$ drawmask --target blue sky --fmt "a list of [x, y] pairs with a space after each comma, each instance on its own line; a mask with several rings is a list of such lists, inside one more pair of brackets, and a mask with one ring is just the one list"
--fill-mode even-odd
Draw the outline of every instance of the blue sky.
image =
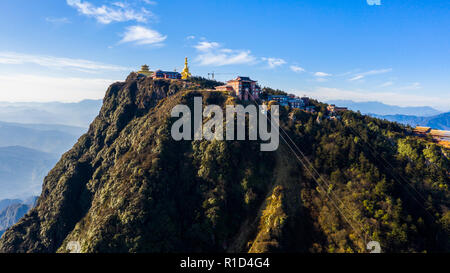
[[0, 101], [77, 101], [87, 98], [102, 98], [108, 85], [113, 81], [122, 80], [133, 70], [146, 63], [153, 69], [182, 70], [185, 55], [189, 58], [192, 74], [206, 76], [214, 71], [218, 80], [227, 80], [237, 75], [248, 75], [264, 86], [282, 89], [300, 95], [305, 94], [321, 100], [334, 99], [351, 99], [357, 101], [379, 101], [389, 104], [408, 106], [429, 105], [443, 111], [450, 111], [450, 0], [381, 0], [379, 5], [369, 5], [367, 0], [299, 0], [295, 1], [233, 0], [221, 1], [79, 0], [47, 0], [31, 1], [1, 0], [0, 8]]

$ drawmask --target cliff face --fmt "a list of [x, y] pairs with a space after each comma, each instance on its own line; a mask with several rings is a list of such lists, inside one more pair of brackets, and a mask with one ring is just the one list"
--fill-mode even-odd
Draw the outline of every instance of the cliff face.
[[[111, 85], [106, 94], [103, 106], [98, 116], [91, 125], [87, 133], [81, 137], [71, 150], [64, 154], [60, 160], [44, 180], [43, 190], [36, 207], [15, 226], [8, 231], [2, 239], [1, 246], [3, 251], [14, 252], [54, 252], [60, 247], [63, 241], [91, 209], [95, 209], [97, 197], [100, 197], [99, 191], [111, 185], [103, 182], [108, 180], [108, 176], [117, 177], [114, 171], [115, 161], [122, 157], [132, 146], [136, 148], [142, 144], [139, 134], [150, 121], [144, 117], [159, 100], [177, 92], [182, 87], [165, 81], [137, 80], [135, 75], [131, 74], [127, 81]], [[129, 126], [126, 132], [122, 132], [128, 124]], [[142, 127], [134, 131], [132, 127], [136, 128]]]
[[[397, 141], [404, 132], [390, 124], [372, 119], [362, 123], [363, 117], [350, 114], [342, 121], [324, 121], [319, 125], [314, 122], [318, 117], [303, 113], [295, 113], [297, 122], [292, 122], [285, 118], [289, 114], [282, 111], [281, 116], [284, 128], [305, 152], [319, 171], [331, 185], [322, 190], [318, 188], [313, 177], [296, 161], [288, 147], [283, 145], [275, 152], [260, 152], [258, 141], [174, 141], [170, 136], [170, 110], [179, 103], [191, 105], [193, 96], [202, 96], [205, 104], [225, 105], [234, 101], [220, 92], [196, 91], [186, 83], [138, 78], [136, 74], [131, 74], [126, 81], [112, 84], [107, 91], [101, 111], [88, 130], [70, 151], [66, 152], [44, 180], [43, 191], [35, 207], [4, 234], [0, 241], [0, 252], [66, 252], [69, 241], [79, 241], [82, 252], [205, 252], [328, 251], [345, 252], [366, 250], [364, 237], [382, 241], [382, 246], [391, 251], [441, 251], [446, 249], [450, 216], [448, 212], [448, 190], [443, 186], [435, 190], [428, 180], [432, 175], [443, 185], [449, 185], [446, 171], [448, 160], [436, 149], [435, 170], [427, 171], [425, 166], [412, 165], [400, 150], [397, 156]], [[407, 178], [416, 175], [413, 182], [420, 194], [433, 197], [428, 213], [414, 203], [402, 186], [394, 186], [395, 178], [389, 175], [383, 164], [370, 157], [371, 152], [356, 135], [346, 130], [344, 123], [350, 121], [361, 134], [368, 133], [367, 140], [391, 160], [393, 167]], [[340, 210], [333, 207], [330, 192], [340, 199]], [[349, 218], [351, 224], [363, 228], [355, 230], [344, 219]], [[405, 174], [406, 167], [413, 170]], [[431, 213], [437, 218], [427, 217]]]

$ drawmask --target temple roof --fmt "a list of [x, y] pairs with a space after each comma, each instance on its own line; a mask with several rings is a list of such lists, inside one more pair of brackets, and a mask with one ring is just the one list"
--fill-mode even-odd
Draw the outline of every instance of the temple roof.
[[248, 77], [238, 76], [236, 79], [228, 81], [229, 82], [240, 81], [253, 82], [257, 82], [252, 80]]

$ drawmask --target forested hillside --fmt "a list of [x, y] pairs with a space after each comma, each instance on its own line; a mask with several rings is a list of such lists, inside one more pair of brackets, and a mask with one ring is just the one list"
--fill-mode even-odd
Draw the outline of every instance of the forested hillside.
[[401, 125], [347, 111], [336, 120], [327, 119], [326, 105], [315, 101], [317, 114], [281, 108], [280, 114], [281, 132], [279, 149], [274, 152], [260, 152], [260, 141], [174, 141], [170, 134], [171, 126], [176, 119], [170, 117], [171, 108], [180, 103], [192, 107], [194, 96], [201, 96], [204, 104], [224, 105], [243, 103], [222, 92], [201, 91], [215, 84], [198, 80], [195, 84], [138, 77], [132, 73], [126, 81], [111, 85], [106, 94], [101, 112], [75, 146], [65, 154], [45, 179], [42, 193], [36, 207], [0, 238], [0, 252], [67, 252], [66, 245], [71, 241], [78, 241], [83, 252], [365, 252], [368, 241], [379, 241], [383, 252], [435, 252], [450, 251], [449, 151], [425, 139], [418, 139]]

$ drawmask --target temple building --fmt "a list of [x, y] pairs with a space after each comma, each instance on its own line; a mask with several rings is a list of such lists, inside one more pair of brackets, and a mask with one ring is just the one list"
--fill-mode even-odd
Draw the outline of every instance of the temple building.
[[136, 73], [138, 73], [145, 76], [152, 76], [153, 74], [153, 72], [149, 70], [149, 66], [145, 64], [146, 65], [142, 65], [141, 68], [141, 70]]
[[309, 103], [309, 99], [304, 97], [305, 98], [298, 98], [294, 95], [287, 95], [289, 96], [283, 95], [268, 95], [267, 101], [275, 101], [281, 106], [288, 106], [294, 108], [298, 108], [300, 109], [306, 107]]
[[188, 60], [186, 56], [185, 61], [185, 65], [181, 73], [182, 77], [182, 79], [186, 80], [187, 79], [191, 77], [191, 73], [190, 73], [188, 65]]
[[181, 73], [174, 71], [164, 71], [159, 69], [155, 71], [154, 72], [149, 70], [149, 66], [145, 64], [141, 66], [141, 70], [136, 72], [141, 76], [150, 77], [154, 79], [187, 79], [191, 77], [191, 74], [189, 70], [187, 57], [186, 59], [185, 57], [185, 65], [183, 70], [182, 73]]
[[219, 91], [230, 91], [233, 95], [237, 96], [240, 100], [258, 99], [261, 91], [259, 86], [257, 85], [257, 81], [253, 81], [248, 77], [244, 77], [240, 76], [235, 79], [228, 81], [226, 85], [218, 86], [215, 89]]
[[339, 112], [343, 112], [348, 110], [348, 108], [346, 107], [337, 107], [336, 105], [332, 104], [331, 104], [327, 106], [327, 110], [332, 113]]
[[160, 78], [161, 79], [181, 79], [182, 77], [182, 76], [179, 72], [173, 71], [168, 71], [156, 70], [153, 74], [153, 78], [156, 79]]

